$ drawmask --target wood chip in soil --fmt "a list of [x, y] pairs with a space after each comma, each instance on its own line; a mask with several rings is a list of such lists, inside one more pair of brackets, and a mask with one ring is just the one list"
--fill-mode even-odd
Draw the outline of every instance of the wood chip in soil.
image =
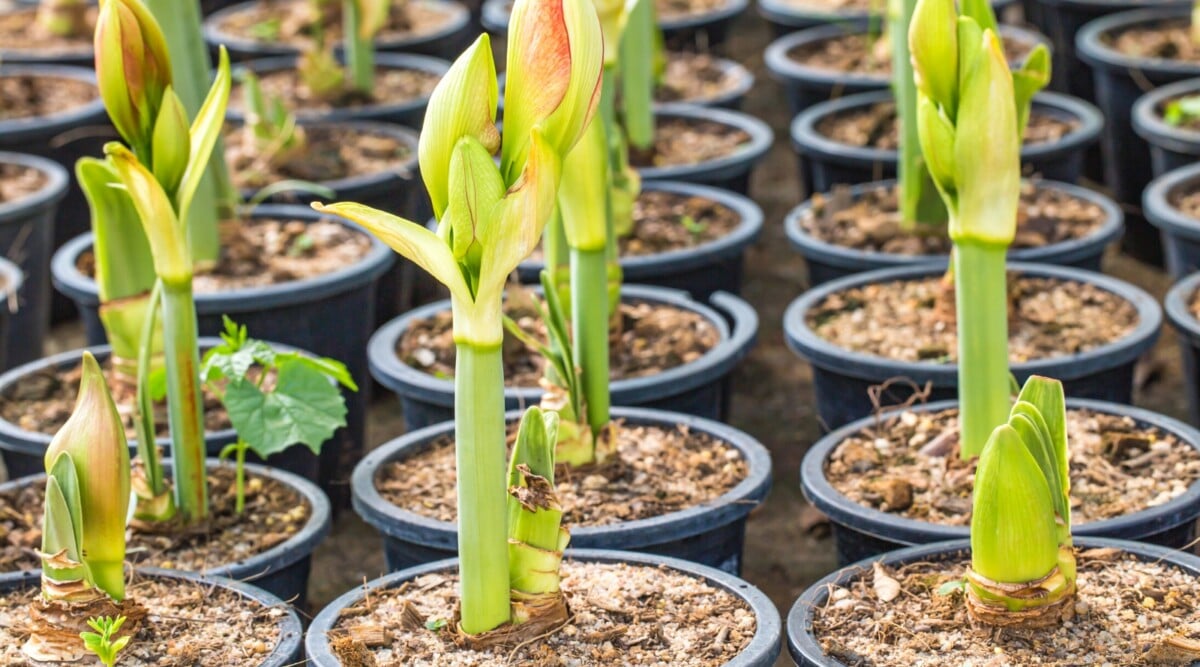
[[[564, 511], [564, 524], [568, 527], [606, 525], [654, 517], [703, 505], [720, 497], [741, 482], [748, 473], [747, 464], [736, 448], [707, 434], [695, 432], [681, 425], [668, 428], [620, 423], [615, 452], [604, 463], [574, 469], [562, 463], [556, 470], [556, 492]], [[454, 441], [446, 436], [416, 456], [382, 466], [374, 483], [385, 500], [403, 509], [438, 520], [452, 522], [458, 517]], [[510, 447], [516, 435], [514, 423], [508, 433]]]
[[[301, 118], [314, 118], [327, 114], [335, 109], [390, 104], [400, 104], [426, 98], [430, 95], [440, 79], [440, 75], [421, 70], [404, 68], [376, 67], [374, 95], [368, 97], [357, 94], [348, 94], [331, 102], [317, 97], [301, 82], [294, 67], [260, 74], [261, 87], [265, 96], [279, 98]], [[240, 84], [235, 82], [228, 107], [244, 112], [244, 93]]]
[[962, 554], [941, 561], [913, 563], [893, 570], [884, 567], [880, 575], [898, 581], [901, 594], [890, 602], [883, 602], [875, 592], [874, 575], [866, 569], [846, 587], [831, 586], [829, 601], [815, 609], [813, 630], [825, 653], [848, 665], [879, 667], [928, 667], [952, 665], [979, 667], [1001, 667], [1106, 665], [1111, 666], [1188, 665], [1192, 660], [1170, 659], [1164, 646], [1169, 639], [1200, 641], [1200, 580], [1166, 563], [1137, 561], [1133, 556], [1110, 549], [1078, 550], [1078, 589], [1073, 619], [1058, 627], [1041, 631], [996, 630], [972, 625], [961, 594], [937, 595], [937, 590], [943, 583], [963, 578], [970, 560]]
[[[220, 32], [245, 40], [261, 43], [286, 44], [302, 52], [317, 48], [316, 37], [321, 34], [341, 36], [343, 29], [340, 11], [331, 20], [323, 23], [311, 0], [260, 0], [246, 6], [240, 11], [226, 15], [217, 25]], [[451, 7], [440, 3], [403, 0], [394, 0], [386, 22], [376, 36], [377, 43], [417, 38], [440, 31], [454, 18]]]
[[318, 183], [396, 171], [408, 174], [415, 170], [415, 154], [408, 145], [387, 134], [361, 131], [338, 125], [318, 125], [302, 128], [307, 142], [300, 152], [279, 164], [272, 164], [272, 155], [260, 155], [253, 141], [241, 130], [227, 132], [225, 136], [226, 161], [230, 168], [235, 185], [240, 188], [260, 188], [284, 180], [295, 179]]
[[[77, 365], [65, 370], [49, 369], [26, 376], [0, 393], [0, 417], [24, 431], [52, 436], [60, 430], [70, 416], [74, 408], [81, 378], [81, 366]], [[130, 380], [121, 378], [113, 371], [110, 359], [105, 359], [101, 365], [124, 426], [127, 438], [135, 440], [136, 386]], [[218, 398], [208, 391], [204, 391], [204, 421], [206, 431], [210, 433], [231, 428], [229, 418]], [[161, 438], [169, 435], [167, 408], [165, 399], [154, 403], [156, 435]]]
[[[852, 33], [806, 44], [791, 49], [787, 54], [788, 59], [811, 68], [863, 75], [890, 76], [892, 72], [891, 61], [891, 44], [889, 39], [862, 33]], [[1004, 35], [1002, 41], [1006, 60], [1011, 63], [1022, 62], [1033, 49], [1035, 45], [1026, 40]]]
[[647, 168], [698, 164], [734, 155], [750, 142], [751, 136], [740, 128], [708, 120], [685, 118], [656, 119], [656, 129], [653, 147], [644, 151], [630, 147], [630, 162], [634, 167]]
[[[697, 313], [666, 305], [624, 302], [619, 306], [622, 322], [619, 332], [610, 337], [610, 378], [614, 380], [652, 375], [695, 361], [717, 345], [721, 336], [714, 324]], [[456, 349], [452, 335], [452, 313], [448, 310], [413, 322], [412, 326], [400, 336], [396, 347], [397, 356], [407, 365], [440, 378], [449, 379], [454, 375]], [[506, 332], [503, 344], [505, 386], [516, 387], [537, 387], [544, 373], [545, 359]], [[547, 341], [547, 334], [528, 291], [510, 287], [504, 311], [524, 330], [542, 341]]]
[[[898, 150], [899, 132], [894, 102], [881, 102], [870, 107], [824, 117], [816, 126], [817, 131], [824, 136], [843, 144], [859, 147], [868, 147], [880, 150]], [[1031, 111], [1024, 137], [1024, 144], [1028, 146], [1058, 141], [1080, 127], [1077, 118], [1065, 119], [1057, 116], [1039, 112], [1035, 109]]]
[[[854, 198], [847, 186], [836, 186], [831, 194], [813, 194], [810, 206], [799, 221], [802, 230], [821, 241], [854, 250], [902, 255], [949, 255], [951, 244], [944, 224], [927, 231], [920, 229], [908, 231], [901, 226], [897, 186], [893, 185], [869, 189], [863, 196]], [[1106, 220], [1106, 212], [1097, 204], [1071, 195], [1061, 190], [1041, 187], [1034, 180], [1023, 182], [1013, 249], [1034, 248], [1088, 237], [1099, 230]]]
[[41, 190], [48, 183], [48, 177], [40, 170], [13, 163], [0, 162], [0, 204], [14, 203]]
[[1124, 55], [1137, 58], [1170, 60], [1190, 62], [1200, 62], [1200, 46], [1192, 41], [1190, 22], [1180, 19], [1167, 21], [1151, 22], [1124, 30], [1115, 35], [1107, 35], [1102, 38], [1110, 47]]
[[100, 94], [94, 84], [66, 77], [19, 75], [9, 74], [0, 68], [0, 121], [47, 116], [64, 113], [93, 101]]
[[36, 24], [37, 8], [21, 8], [7, 11], [0, 11], [0, 44], [3, 50], [12, 53], [29, 53], [45, 56], [90, 54], [93, 49], [93, 31], [99, 9], [94, 8], [88, 9], [86, 19], [89, 29], [82, 34], [70, 37], [62, 37], [51, 33]]
[[[280, 638], [281, 625], [287, 615], [285, 606], [265, 607], [234, 592], [205, 583], [143, 577], [134, 571], [127, 588], [129, 599], [141, 604], [149, 613], [141, 622], [137, 635], [119, 655], [117, 664], [121, 667], [256, 667], [276, 648]], [[0, 665], [38, 667], [60, 664], [28, 661], [20, 651], [28, 633], [22, 630], [28, 622], [28, 607], [38, 596], [38, 589], [30, 588], [21, 592], [0, 592]], [[88, 665], [99, 663], [89, 659]]]
[[[405, 665], [409, 667], [497, 667], [508, 665], [531, 667], [591, 667], [628, 666], [717, 667], [730, 661], [751, 643], [758, 623], [749, 605], [731, 593], [690, 575], [660, 567], [643, 565], [576, 562], [568, 559], [562, 566], [562, 587], [571, 615], [566, 625], [554, 633], [519, 646], [506, 646], [483, 651], [460, 649], [453, 642], [452, 624], [458, 605], [458, 575], [432, 573], [390, 590], [372, 592], [365, 602], [343, 611], [330, 636], [340, 645], [343, 665]], [[428, 624], [446, 620], [444, 628], [431, 632], [422, 623], [404, 622], [404, 618], [421, 619]], [[368, 648], [360, 637], [372, 637], [377, 644]], [[359, 662], [347, 658], [357, 654]]]
[[[247, 472], [245, 512], [240, 515], [235, 512], [234, 467], [230, 464], [208, 469], [210, 518], [207, 524], [180, 531], [177, 526], [132, 527], [128, 533], [127, 560], [140, 565], [200, 572], [251, 558], [284, 542], [302, 529], [311, 515], [311, 507], [297, 492], [273, 479]], [[0, 572], [38, 569], [41, 563], [34, 552], [41, 547], [43, 484], [14, 491], [0, 492]]]
[[[948, 363], [957, 359], [954, 291], [939, 275], [926, 278], [885, 282], [855, 287], [831, 295], [810, 311], [807, 322], [817, 335], [844, 349], [900, 361]], [[1120, 340], [1134, 330], [1139, 320], [1135, 306], [1118, 296], [1091, 284], [1009, 273], [1009, 353], [1012, 364], [1077, 354]]]
[[655, 101], [662, 103], [689, 102], [709, 100], [725, 94], [744, 84], [745, 74], [725, 71], [720, 59], [706, 54], [679, 52], [668, 53], [667, 65], [661, 81], [655, 92]]
[[742, 222], [741, 216], [734, 210], [706, 198], [653, 190], [640, 193], [633, 210], [634, 227], [631, 234], [619, 239], [621, 257], [651, 255], [697, 247], [724, 237], [734, 231]]
[[[902, 411], [846, 438], [832, 453], [825, 465], [826, 477], [837, 491], [858, 504], [909, 518], [944, 525], [969, 526], [976, 459], [965, 461], [959, 457], [958, 409], [934, 412]], [[1167, 431], [1138, 423], [1131, 418], [1086, 410], [1070, 409], [1067, 420], [1073, 524], [1100, 521], [1163, 505], [1185, 494], [1200, 477], [1200, 452]]]

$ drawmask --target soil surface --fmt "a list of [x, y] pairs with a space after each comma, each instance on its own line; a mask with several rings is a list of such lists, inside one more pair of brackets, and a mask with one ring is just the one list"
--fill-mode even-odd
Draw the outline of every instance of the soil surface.
[[[578, 563], [567, 560], [562, 567], [562, 587], [571, 614], [566, 623], [557, 633], [517, 646], [504, 646], [485, 651], [457, 649], [453, 642], [459, 583], [455, 574], [430, 574], [391, 590], [371, 593], [360, 605], [344, 610], [334, 630], [340, 637], [339, 656], [347, 667], [404, 663], [413, 667], [478, 667], [502, 665], [599, 667], [618, 664], [632, 666], [715, 667], [725, 664], [749, 644], [757, 628], [756, 618], [746, 603], [730, 593], [686, 574], [654, 567], [619, 564]], [[384, 640], [368, 649], [364, 637]], [[439, 630], [429, 630], [426, 625], [441, 626]]]
[[[185, 529], [173, 524], [149, 525], [135, 521], [127, 545], [127, 560], [141, 565], [200, 572], [247, 559], [275, 547], [300, 531], [309, 519], [311, 508], [295, 490], [273, 479], [247, 473], [245, 513], [238, 515], [235, 510], [235, 467], [230, 464], [209, 469], [210, 518], [207, 523]], [[0, 573], [40, 568], [40, 561], [34, 552], [41, 547], [42, 513], [42, 484], [0, 494]]]
[[[295, 68], [274, 71], [260, 74], [261, 87], [266, 98], [278, 97], [301, 118], [312, 118], [326, 114], [337, 108], [352, 108], [388, 104], [400, 104], [429, 97], [440, 78], [438, 74], [415, 69], [377, 67], [373, 94], [369, 96], [357, 94], [347, 94], [338, 99], [330, 101], [314, 95], [300, 79]], [[229, 104], [230, 109], [244, 110], [243, 95], [241, 84], [235, 82]]]
[[669, 20], [710, 13], [724, 8], [729, 4], [728, 0], [656, 0], [656, 14], [659, 20]]
[[[887, 101], [864, 108], [825, 117], [817, 123], [816, 130], [826, 137], [843, 144], [860, 147], [868, 147], [881, 150], [899, 150], [899, 129], [894, 102]], [[1056, 116], [1031, 110], [1023, 141], [1025, 146], [1056, 142], [1077, 129], [1080, 123], [1075, 119], [1066, 119]]]
[[[613, 380], [653, 375], [695, 361], [718, 344], [720, 333], [713, 324], [698, 313], [665, 305], [623, 302], [620, 307], [621, 327], [610, 339], [610, 376]], [[441, 378], [453, 378], [456, 350], [452, 335], [452, 315], [447, 309], [431, 317], [415, 321], [412, 327], [402, 334], [397, 344], [397, 356], [406, 364]], [[537, 387], [544, 371], [544, 360], [538, 352], [529, 348], [506, 331], [503, 346], [505, 386], [516, 387]], [[515, 292], [511, 286], [504, 310], [522, 329], [542, 341], [547, 339], [545, 329], [530, 298], [531, 291]]]
[[[197, 665], [216, 667], [257, 667], [279, 643], [280, 625], [287, 613], [283, 607], [264, 607], [250, 601], [238, 593], [204, 583], [145, 578], [134, 572], [127, 586], [128, 600], [140, 604], [146, 612], [135, 637], [119, 655], [118, 664], [122, 667], [191, 667]], [[35, 587], [20, 592], [0, 594], [0, 664], [42, 667], [52, 663], [34, 663], [27, 661], [21, 652], [27, 633], [24, 629], [29, 621], [28, 606], [40, 597]]]
[[[951, 363], [958, 357], [953, 292], [939, 275], [927, 278], [866, 285], [835, 293], [816, 306], [807, 318], [815, 333], [841, 348], [901, 361]], [[1129, 334], [1139, 323], [1136, 308], [1119, 296], [1090, 284], [1012, 274], [1009, 278], [1009, 353], [1012, 363], [1077, 354], [1114, 342]]]
[[290, 157], [272, 156], [270, 150], [263, 152], [255, 143], [248, 130], [226, 132], [225, 153], [235, 185], [240, 188], [260, 188], [284, 180], [295, 179], [313, 182], [327, 182], [353, 177], [378, 174], [391, 171], [414, 172], [416, 167], [415, 153], [409, 145], [387, 134], [363, 132], [341, 125], [320, 125], [302, 128], [307, 144]]
[[721, 67], [721, 60], [709, 54], [681, 52], [668, 53], [667, 65], [660, 84], [655, 91], [655, 101], [660, 103], [693, 102], [709, 100], [725, 94], [744, 84], [745, 75], [727, 71]]
[[[1078, 552], [1078, 589], [1073, 619], [1056, 628], [1039, 632], [1012, 630], [999, 631], [975, 626], [969, 619], [962, 594], [938, 595], [940, 585], [964, 576], [969, 563], [960, 556], [943, 562], [914, 563], [892, 571], [880, 567], [871, 574], [865, 571], [846, 588], [832, 587], [828, 602], [815, 610], [814, 630], [825, 652], [846, 664], [882, 667], [911, 667], [915, 665], [969, 665], [1011, 667], [1040, 664], [1069, 665], [1187, 665], [1191, 660], [1167, 659], [1166, 642], [1170, 639], [1200, 640], [1200, 618], [1194, 613], [1200, 601], [1200, 580], [1168, 564], [1139, 561], [1127, 554], [1107, 548]], [[877, 591], [895, 589], [898, 583], [899, 594], [887, 603]]]
[[[309, 0], [260, 0], [241, 11], [227, 15], [218, 25], [219, 31], [240, 39], [264, 43], [285, 43], [301, 51], [307, 51], [318, 47], [315, 38], [322, 34], [342, 36], [343, 30], [340, 11], [327, 23], [322, 21]], [[385, 24], [376, 37], [377, 43], [415, 38], [437, 32], [447, 26], [454, 17], [451, 6], [434, 2], [393, 0], [393, 7]]]
[[86, 19], [89, 29], [80, 35], [65, 37], [55, 35], [37, 25], [36, 18], [38, 10], [34, 8], [23, 8], [0, 12], [0, 44], [6, 52], [27, 52], [42, 55], [70, 55], [91, 53], [93, 49], [93, 31], [99, 9], [93, 8], [88, 10]]
[[650, 255], [696, 247], [723, 238], [735, 230], [742, 222], [742, 218], [736, 211], [716, 202], [705, 198], [660, 191], [643, 191], [636, 200], [633, 211], [634, 226], [631, 235], [619, 239], [620, 255], [624, 257]]
[[1107, 36], [1106, 40], [1113, 49], [1127, 56], [1140, 58], [1173, 60], [1191, 62], [1200, 62], [1200, 47], [1191, 39], [1190, 23], [1183, 20], [1174, 20], [1150, 24], [1125, 30], [1114, 36]]
[[[903, 255], [948, 255], [952, 246], [943, 224], [923, 233], [920, 229], [909, 232], [902, 228], [896, 185], [870, 189], [863, 197], [853, 198], [848, 187], [838, 185], [830, 195], [819, 194], [812, 197], [812, 205], [799, 220], [801, 228], [816, 239], [839, 246], [863, 251]], [[1039, 188], [1036, 181], [1026, 181], [1022, 187], [1016, 236], [1011, 247], [1015, 249], [1039, 247], [1087, 237], [1097, 231], [1104, 223], [1106, 216], [1104, 209], [1092, 202], [1077, 198], [1057, 189]]]
[[[933, 413], [904, 411], [846, 439], [833, 452], [824, 469], [832, 486], [854, 502], [913, 519], [948, 525], [969, 525], [976, 460], [964, 461], [959, 457], [957, 409]], [[1184, 494], [1192, 483], [1200, 479], [1200, 452], [1168, 432], [1140, 425], [1130, 418], [1084, 410], [1069, 410], [1067, 420], [1073, 524], [1092, 522], [1128, 514], [1164, 504]]]
[[[747, 476], [749, 469], [737, 449], [704, 433], [693, 432], [685, 427], [664, 428], [659, 426], [630, 425], [619, 422], [615, 449], [604, 462], [581, 468], [559, 465], [555, 473], [556, 495], [564, 510], [564, 526], [595, 526], [655, 517], [703, 505], [728, 492]], [[384, 498], [400, 508], [438, 520], [452, 522], [457, 518], [457, 501], [454, 442], [447, 436], [417, 456], [383, 466], [376, 480], [376, 486]], [[517, 434], [510, 426], [509, 441], [510, 447]]]
[[93, 84], [71, 78], [46, 76], [13, 75], [7, 74], [0, 70], [0, 121], [47, 116], [63, 113], [84, 105], [99, 97], [98, 89]]
[[12, 163], [0, 163], [0, 204], [14, 203], [25, 197], [35, 194], [48, 184], [48, 176], [40, 170]]
[[1200, 188], [1190, 189], [1172, 193], [1169, 196], [1170, 203], [1178, 210], [1186, 215], [1195, 219], [1200, 220]]
[[752, 139], [750, 135], [740, 128], [712, 121], [689, 118], [656, 119], [656, 130], [653, 147], [643, 151], [630, 146], [630, 164], [635, 167], [660, 167], [698, 164], [726, 157], [735, 154]]
[[[891, 41], [885, 37], [863, 33], [856, 33], [839, 36], [794, 48], [787, 53], [788, 58], [808, 67], [860, 75], [890, 76], [892, 72], [891, 61]], [[1021, 63], [1037, 45], [1026, 40], [1004, 35], [1001, 40], [1008, 63]]]

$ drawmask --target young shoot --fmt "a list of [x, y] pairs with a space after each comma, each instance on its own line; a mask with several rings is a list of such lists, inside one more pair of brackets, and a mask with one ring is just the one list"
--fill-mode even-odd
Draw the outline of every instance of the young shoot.
[[972, 564], [966, 578], [967, 608], [975, 620], [998, 627], [1035, 628], [1055, 625], [1073, 612], [1076, 586], [1076, 568], [1071, 531], [1065, 398], [1060, 381], [1034, 376], [1028, 379], [1006, 421], [994, 429], [979, 459], [976, 472], [971, 530]]
[[36, 25], [38, 30], [47, 35], [60, 38], [68, 38], [83, 37], [89, 35], [91, 31], [91, 27], [88, 21], [89, 3], [85, 0], [41, 0], [38, 5], [36, 16]]
[[1170, 101], [1164, 108], [1163, 117], [1164, 122], [1175, 127], [1180, 127], [1200, 121], [1200, 95], [1192, 95]]
[[111, 617], [105, 616], [101, 617], [90, 618], [87, 622], [94, 632], [81, 632], [80, 636], [86, 649], [96, 655], [97, 659], [106, 667], [114, 667], [118, 659], [118, 654], [125, 649], [131, 640], [131, 635], [117, 635], [127, 619], [123, 616]]
[[[314, 0], [313, 13], [318, 22], [331, 22], [338, 17], [342, 20], [345, 57], [345, 67], [339, 64], [333, 52], [332, 43], [326, 43], [318, 26], [316, 47], [304, 53], [299, 63], [299, 76], [311, 93], [319, 99], [337, 103], [349, 96], [362, 99], [371, 99], [374, 93], [375, 73], [375, 52], [374, 39], [387, 23], [392, 7], [392, 0]], [[340, 16], [334, 13], [335, 6], [340, 10]]]
[[[431, 95], [418, 150], [420, 169], [439, 223], [436, 234], [421, 225], [353, 202], [314, 207], [358, 222], [448, 287], [451, 297], [456, 348], [455, 420], [462, 634], [477, 637], [514, 621], [506, 513], [504, 386], [501, 346], [503, 337], [502, 297], [508, 276], [534, 248], [554, 210], [564, 159], [589, 125], [599, 96], [603, 49], [597, 14], [587, 0], [516, 0], [510, 20], [503, 141], [495, 123], [499, 90], [488, 37], [482, 35], [452, 66]], [[500, 150], [499, 168], [492, 156]]]
[[306, 154], [307, 140], [305, 131], [297, 122], [295, 114], [289, 110], [280, 96], [265, 94], [258, 78], [253, 72], [246, 70], [240, 74], [243, 89], [246, 120], [242, 131], [246, 134], [245, 143], [253, 148], [253, 153], [261, 165], [260, 169], [277, 168], [287, 165]]
[[338, 385], [357, 392], [357, 387], [345, 366], [340, 362], [326, 358], [312, 358], [293, 351], [278, 351], [265, 342], [249, 338], [245, 328], [224, 317], [225, 330], [220, 336], [222, 343], [205, 352], [200, 372], [206, 387], [217, 395], [225, 408], [238, 439], [221, 451], [221, 459], [233, 456], [236, 462], [236, 512], [243, 513], [245, 504], [244, 466], [247, 450], [264, 459], [296, 445], [305, 445], [316, 455], [337, 429], [345, 426], [346, 404]]

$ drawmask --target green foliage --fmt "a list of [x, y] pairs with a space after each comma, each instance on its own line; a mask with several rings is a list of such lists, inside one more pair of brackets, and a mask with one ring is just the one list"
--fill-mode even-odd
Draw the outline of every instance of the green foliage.
[[130, 642], [131, 636], [116, 636], [126, 620], [126, 616], [119, 616], [115, 618], [105, 616], [90, 618], [87, 622], [96, 632], [81, 632], [80, 636], [87, 650], [95, 654], [106, 667], [113, 667], [116, 663], [119, 654]]
[[1178, 127], [1200, 120], [1200, 95], [1194, 95], [1180, 98], [1170, 101], [1163, 110], [1163, 119], [1169, 126]]

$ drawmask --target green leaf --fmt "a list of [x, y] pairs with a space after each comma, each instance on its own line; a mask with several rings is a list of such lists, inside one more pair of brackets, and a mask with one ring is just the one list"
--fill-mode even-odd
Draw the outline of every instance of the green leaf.
[[152, 138], [152, 172], [167, 193], [174, 193], [180, 185], [189, 162], [188, 119], [182, 103], [172, 88], [168, 86], [163, 97], [163, 102], [154, 126]]
[[964, 579], [956, 579], [954, 580], [948, 581], [941, 585], [935, 592], [940, 596], [944, 596], [952, 594], [956, 592], [962, 592], [966, 586]]
[[303, 444], [316, 453], [338, 428], [345, 426], [346, 405], [338, 389], [325, 374], [307, 363], [281, 363], [278, 368], [277, 382], [273, 390], [267, 394], [250, 382], [232, 382], [226, 390], [224, 402], [233, 427], [254, 452], [263, 457], [277, 453], [295, 444]]
[[87, 157], [76, 162], [77, 180], [87, 199], [92, 216], [91, 225], [95, 235], [94, 252], [96, 260], [96, 281], [102, 303], [148, 292], [155, 280], [154, 268], [149, 246], [132, 201], [122, 186], [120, 178], [109, 161]]
[[340, 385], [353, 391], [359, 391], [357, 386], [344, 363], [337, 360], [324, 357], [312, 357], [292, 352], [279, 353], [275, 356], [280, 366], [286, 363], [295, 363], [304, 365], [323, 374]]
[[183, 225], [186, 225], [186, 217], [191, 209], [191, 202], [207, 169], [213, 149], [221, 135], [232, 82], [229, 59], [226, 49], [222, 45], [219, 55], [219, 60], [215, 78], [207, 97], [196, 115], [189, 132], [191, 150], [188, 165], [176, 194], [176, 203]]

